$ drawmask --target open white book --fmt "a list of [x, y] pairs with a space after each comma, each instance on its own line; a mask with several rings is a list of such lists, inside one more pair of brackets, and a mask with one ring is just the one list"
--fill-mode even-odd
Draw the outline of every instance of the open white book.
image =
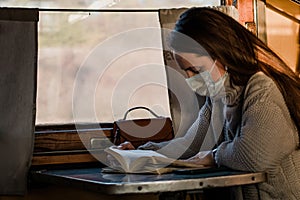
[[179, 167], [205, 168], [204, 166], [187, 163], [186, 162], [169, 158], [155, 151], [151, 150], [121, 150], [114, 147], [110, 147], [104, 150], [112, 157], [110, 158], [112, 162], [110, 167], [121, 172], [126, 173], [150, 173], [148, 172], [157, 173], [164, 173], [172, 171], [174, 168]]

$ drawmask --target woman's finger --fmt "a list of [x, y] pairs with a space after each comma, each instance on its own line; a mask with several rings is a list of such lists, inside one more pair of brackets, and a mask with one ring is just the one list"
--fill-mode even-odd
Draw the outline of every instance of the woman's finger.
[[120, 144], [120, 145], [117, 146], [118, 149], [125, 150], [134, 150], [135, 148], [129, 141], [125, 141], [125, 142]]

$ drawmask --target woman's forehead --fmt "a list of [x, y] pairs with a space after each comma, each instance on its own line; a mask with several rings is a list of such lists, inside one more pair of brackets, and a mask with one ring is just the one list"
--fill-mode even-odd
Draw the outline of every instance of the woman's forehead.
[[185, 58], [185, 57], [190, 58], [198, 57], [199, 59], [200, 55], [195, 53], [185, 52], [173, 51], [173, 55], [176, 55], [174, 56]]
[[180, 52], [173, 52], [174, 58], [177, 60], [192, 62], [197, 61], [197, 62], [201, 61], [212, 60], [209, 56], [205, 56], [194, 53]]

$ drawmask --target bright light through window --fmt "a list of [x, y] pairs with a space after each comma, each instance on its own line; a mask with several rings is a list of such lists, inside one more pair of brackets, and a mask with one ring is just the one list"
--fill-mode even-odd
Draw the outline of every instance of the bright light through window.
[[[144, 105], [158, 111], [160, 115], [169, 115], [168, 99], [166, 82], [161, 51], [145, 49], [140, 49], [133, 52], [130, 48], [125, 55], [115, 55], [108, 66], [103, 66], [103, 55], [99, 55], [94, 62], [92, 67], [85, 67], [84, 63], [96, 48], [101, 47], [103, 41], [109, 40], [120, 34], [143, 27], [159, 27], [157, 13], [49, 13], [45, 12], [40, 14], [39, 39], [39, 59], [38, 82], [38, 90], [37, 123], [68, 123], [73, 122], [73, 104], [76, 99], [73, 93], [75, 89], [76, 95], [85, 95], [86, 100], [92, 98], [95, 102], [85, 101], [80, 102], [81, 111], [79, 122], [92, 122], [96, 121], [109, 122], [122, 117], [128, 107]], [[164, 86], [156, 87], [152, 85], [132, 91], [131, 98], [127, 95], [118, 97], [119, 103], [112, 104], [112, 91], [120, 79], [132, 70], [155, 62], [160, 68], [155, 67], [152, 76], [159, 76]], [[101, 70], [100, 68], [105, 68], [105, 74], [100, 74], [96, 77], [100, 81], [95, 84], [89, 77]], [[111, 49], [113, 53], [124, 47], [125, 43], [112, 43]], [[145, 79], [145, 75], [151, 76], [151, 70], [146, 74], [142, 75], [138, 72], [136, 75], [138, 79]], [[152, 41], [154, 46], [161, 46], [161, 41], [159, 37]], [[86, 114], [85, 110], [89, 110], [88, 107], [92, 107], [94, 111]], [[137, 43], [144, 38], [137, 38]], [[127, 80], [124, 85], [130, 84]], [[126, 87], [122, 90], [128, 90]]]
[[[219, 6], [220, 0], [204, 1], [206, 0], [198, 0], [183, 1], [179, 0], [155, 0], [151, 1], [139, 0], [122, 1], [118, 0], [97, 1], [93, 0], [71, 0], [67, 1], [53, 0], [40, 1], [34, 0], [21, 0], [7, 1], [0, 1], [0, 6], [7, 7], [30, 7], [42, 9], [40, 15], [38, 33], [38, 80], [37, 103], [37, 113], [36, 124], [56, 124], [80, 122], [111, 122], [122, 118], [127, 109], [134, 106], [145, 106], [151, 108], [159, 115], [170, 116], [170, 112], [166, 78], [162, 55], [160, 35], [156, 33], [152, 36], [145, 33], [126, 44], [126, 39], [117, 43], [112, 42], [112, 38], [130, 31], [148, 29], [159, 30], [158, 12], [104, 12], [92, 10], [85, 11], [89, 9], [151, 9], [200, 6]], [[127, 45], [143, 43], [144, 39], [151, 40], [151, 45], [156, 48], [148, 48], [129, 49], [121, 54], [116, 53]], [[111, 42], [109, 49], [93, 58], [90, 57], [107, 41]], [[143, 117], [150, 115], [144, 111], [135, 111], [131, 117]], [[110, 61], [105, 61], [111, 54], [115, 54]], [[133, 83], [141, 85], [137, 88]], [[77, 116], [74, 120], [74, 111]]]

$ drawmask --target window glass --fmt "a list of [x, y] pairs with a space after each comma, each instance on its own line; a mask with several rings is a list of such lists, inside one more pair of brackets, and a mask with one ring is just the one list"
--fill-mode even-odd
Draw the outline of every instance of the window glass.
[[[166, 86], [166, 80], [161, 51], [161, 41], [158, 34], [152, 41], [152, 46], [160, 49], [143, 48], [143, 43], [138, 50], [129, 47], [122, 53], [115, 53], [121, 48], [128, 46], [126, 43], [127, 37], [122, 42], [115, 38], [130, 31], [139, 30], [143, 27], [158, 27], [158, 20], [157, 13], [112, 13], [58, 12], [43, 12], [40, 14], [39, 35], [38, 93], [37, 112], [37, 124], [54, 123], [69, 123], [74, 121], [74, 111], [77, 115], [76, 122], [93, 122], [97, 121], [108, 122], [122, 118], [126, 110], [130, 107], [143, 105], [153, 109], [160, 115], [169, 116], [168, 98]], [[102, 43], [109, 41], [110, 45], [106, 50], [95, 58], [94, 53], [104, 48]], [[129, 86], [142, 80], [149, 83], [139, 88]], [[111, 59], [106, 63], [102, 61], [108, 57], [105, 53], [110, 52]], [[93, 63], [89, 66], [84, 65], [90, 59], [94, 59]], [[147, 114], [138, 111], [134, 113], [140, 116]], [[142, 42], [144, 38], [137, 38], [137, 42]], [[154, 79], [154, 84], [150, 83]], [[118, 101], [114, 103], [114, 98]]]
[[[152, 1], [138, 0], [109, 0], [105, 1], [85, 0], [48, 0], [44, 1], [38, 0], [4, 0], [0, 2], [1, 7], [29, 7], [40, 8], [40, 17], [38, 27], [38, 70], [37, 109], [36, 124], [58, 124], [80, 122], [111, 122], [122, 118], [126, 110], [134, 106], [145, 106], [150, 108], [159, 115], [170, 116], [166, 76], [163, 62], [159, 26], [158, 12], [154, 11], [148, 12], [139, 11], [129, 12], [103, 12], [91, 9], [153, 9], [173, 7], [210, 6], [219, 6], [219, 0], [206, 1], [198, 0], [183, 1], [179, 0], [156, 0]], [[129, 118], [147, 117], [151, 115], [145, 111], [134, 111]], [[131, 39], [127, 40], [126, 34], [130, 35]], [[134, 47], [130, 44], [136, 45], [140, 48]], [[131, 37], [136, 34], [135, 39]], [[151, 40], [151, 44], [146, 43]]]

